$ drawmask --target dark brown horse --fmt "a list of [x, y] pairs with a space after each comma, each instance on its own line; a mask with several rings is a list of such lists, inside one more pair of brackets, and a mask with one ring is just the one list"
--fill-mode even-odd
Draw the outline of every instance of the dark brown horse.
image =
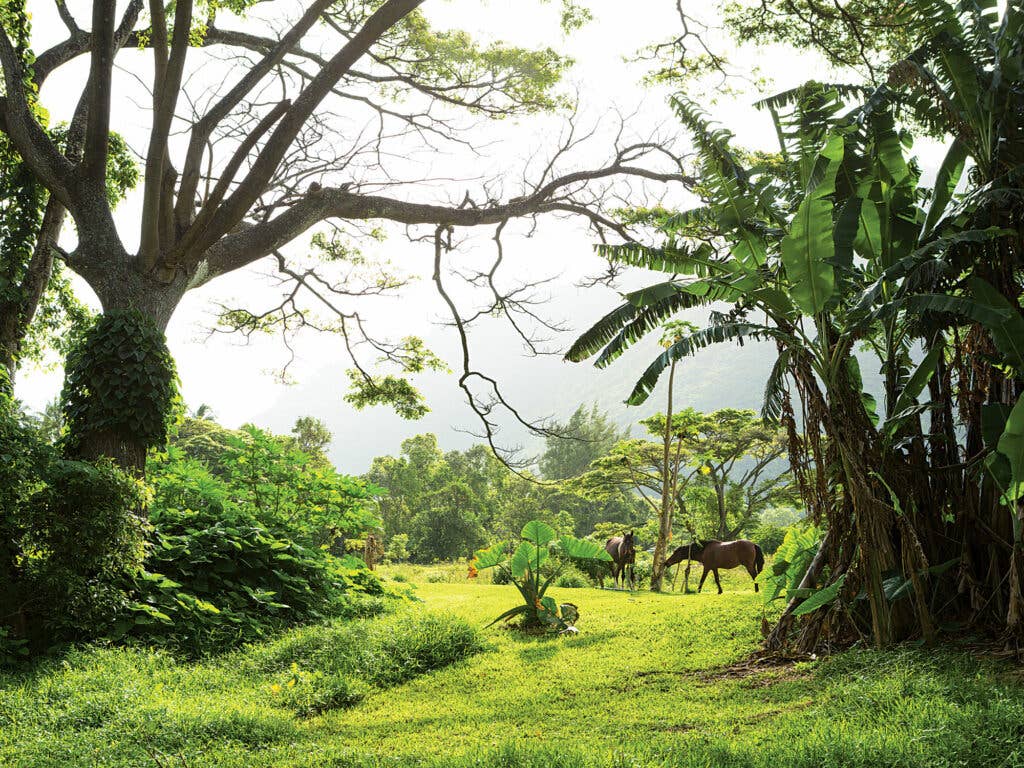
[[730, 569], [743, 565], [754, 581], [755, 592], [760, 590], [755, 578], [764, 568], [764, 553], [758, 545], [748, 540], [724, 541], [712, 540], [704, 542], [697, 541], [676, 548], [665, 563], [665, 568], [685, 560], [692, 560], [702, 563], [703, 570], [698, 589], [699, 593], [710, 570], [713, 574], [720, 595], [723, 591], [719, 579], [718, 568]]
[[616, 586], [625, 586], [625, 581], [628, 576], [630, 590], [635, 589], [635, 577], [634, 573], [635, 555], [634, 532], [630, 532], [622, 536], [613, 537], [607, 540], [605, 547], [606, 551], [612, 558], [612, 572], [613, 580]]

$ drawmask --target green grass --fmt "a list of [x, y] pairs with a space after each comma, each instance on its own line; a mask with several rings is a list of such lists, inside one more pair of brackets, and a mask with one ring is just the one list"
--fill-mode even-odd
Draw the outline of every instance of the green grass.
[[[739, 673], [724, 666], [740, 660], [757, 646], [762, 608], [745, 575], [723, 579], [724, 595], [661, 595], [590, 589], [552, 589], [554, 597], [580, 605], [579, 636], [528, 638], [500, 627], [472, 633], [515, 601], [515, 589], [476, 582], [426, 583], [422, 572], [407, 568], [423, 604], [402, 613], [355, 623], [298, 629], [276, 640], [217, 660], [189, 664], [143, 650], [84, 650], [30, 672], [0, 677], [0, 765], [7, 766], [294, 766], [473, 766], [606, 766], [610, 768], [669, 766], [1024, 766], [1024, 691], [1019, 670], [954, 650], [850, 651], [825, 661]], [[337, 702], [320, 715], [301, 711], [283, 687], [296, 670], [319, 681], [353, 683], [359, 695], [349, 698], [343, 685]]]

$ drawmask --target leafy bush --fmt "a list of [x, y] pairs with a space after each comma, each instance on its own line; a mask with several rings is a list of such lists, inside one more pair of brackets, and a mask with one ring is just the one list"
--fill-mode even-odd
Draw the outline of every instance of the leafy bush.
[[558, 575], [555, 581], [555, 586], [561, 588], [584, 588], [590, 586], [590, 582], [584, 573], [575, 568], [571, 568]]
[[847, 577], [845, 573], [832, 580], [826, 571], [819, 581], [827, 585], [820, 588], [803, 588], [799, 586], [821, 543], [822, 531], [813, 525], [805, 528], [791, 526], [787, 531], [782, 544], [777, 551], [770, 573], [765, 579], [767, 585], [765, 601], [770, 602], [780, 597], [802, 599], [793, 612], [794, 616], [804, 615], [831, 604], [837, 599]]
[[308, 717], [318, 715], [331, 710], [345, 709], [359, 703], [365, 696], [368, 689], [365, 685], [344, 676], [336, 674], [327, 675], [319, 670], [311, 672], [302, 670], [294, 662], [288, 675], [283, 683], [276, 683], [271, 686], [272, 693], [279, 696], [282, 705], [292, 710], [300, 717]]
[[409, 555], [408, 547], [409, 539], [409, 534], [397, 533], [388, 537], [386, 546], [385, 559], [387, 562], [398, 563], [403, 562], [408, 559]]
[[761, 524], [751, 533], [750, 538], [759, 546], [766, 555], [773, 555], [783, 543], [788, 529], [787, 528], [768, 524]]
[[278, 437], [249, 425], [226, 437], [227, 447], [218, 458], [219, 471], [238, 505], [247, 508], [264, 524], [273, 525], [282, 524], [288, 527], [296, 541], [310, 547], [328, 546], [343, 537], [353, 538], [381, 526], [372, 499], [384, 491], [357, 479], [338, 473], [320, 457], [301, 450], [293, 439]]
[[391, 687], [423, 674], [445, 667], [481, 651], [483, 646], [476, 629], [463, 620], [450, 615], [411, 611], [393, 617], [360, 622], [339, 622], [296, 629], [268, 645], [252, 647], [245, 652], [245, 667], [256, 676], [276, 676], [270, 691], [281, 704], [304, 716], [354, 705], [373, 687]]
[[294, 441], [250, 428], [208, 445], [207, 461], [190, 458], [178, 447], [148, 458], [149, 487], [105, 460], [93, 463], [63, 459], [35, 433], [6, 397], [0, 403], [0, 545], [0, 657], [7, 661], [64, 641], [134, 638], [193, 654], [223, 649], [294, 624], [334, 616], [370, 615], [383, 609], [384, 587], [358, 558], [338, 558], [328, 553], [329, 542], [380, 525], [370, 498], [376, 489], [342, 475], [294, 447]]
[[288, 625], [359, 610], [352, 604], [356, 595], [383, 595], [382, 585], [356, 557], [335, 558], [324, 550], [308, 548], [294, 542], [294, 531], [282, 523], [262, 523], [249, 510], [224, 502], [226, 490], [200, 467], [192, 467], [198, 482], [190, 490], [199, 502], [205, 494], [208, 501], [183, 510], [154, 505], [150, 518], [154, 527], [153, 544], [146, 564], [149, 571], [134, 582], [139, 596], [114, 631], [146, 638], [148, 642], [171, 645], [193, 654], [258, 638]]
[[25, 655], [27, 651], [101, 635], [129, 599], [122, 586], [123, 580], [138, 571], [142, 561], [144, 524], [131, 510], [139, 510], [146, 501], [145, 486], [107, 461], [92, 463], [60, 459], [54, 448], [44, 442], [7, 397], [0, 396], [0, 618], [0, 661], [10, 661]]
[[360, 533], [364, 527], [378, 525], [370, 503], [370, 489], [295, 448], [294, 441], [248, 427], [209, 443], [203, 460], [189, 457], [181, 447], [170, 446], [165, 454], [150, 457], [148, 468], [154, 496], [149, 512], [151, 527], [145, 570], [132, 578], [128, 586], [136, 598], [127, 604], [110, 631], [113, 638], [133, 637], [195, 655], [251, 641], [294, 624], [335, 616], [374, 613], [382, 609], [383, 586], [358, 557], [335, 558], [327, 549], [333, 539]]
[[145, 525], [138, 513], [146, 504], [147, 494], [144, 483], [120, 471], [109, 459], [93, 463], [55, 459], [46, 467], [46, 486], [34, 494], [28, 505], [28, 518], [21, 546], [26, 556], [24, 575], [35, 598], [45, 600], [48, 615], [44, 622], [47, 633], [61, 639], [81, 639], [102, 636], [116, 615], [130, 600], [123, 583], [140, 571], [143, 560]]

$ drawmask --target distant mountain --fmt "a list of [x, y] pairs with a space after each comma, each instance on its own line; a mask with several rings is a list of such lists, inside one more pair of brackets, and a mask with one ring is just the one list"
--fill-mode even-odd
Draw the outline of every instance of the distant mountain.
[[[428, 374], [416, 380], [432, 411], [420, 421], [405, 421], [384, 407], [355, 411], [343, 401], [346, 383], [343, 371], [324, 367], [289, 390], [254, 420], [277, 431], [288, 432], [297, 417], [311, 413], [324, 420], [335, 435], [329, 454], [339, 468], [351, 473], [363, 473], [376, 455], [397, 454], [403, 439], [421, 432], [436, 432], [444, 449], [465, 448], [479, 441], [480, 422], [469, 408], [453, 374]], [[499, 381], [507, 398], [528, 418], [566, 420], [581, 403], [595, 402], [623, 427], [633, 427], [638, 420], [665, 408], [666, 376], [643, 406], [631, 407], [623, 404], [640, 373], [661, 351], [653, 334], [602, 371], [589, 364], [564, 363], [560, 356], [522, 357], [514, 339], [496, 323], [477, 329], [471, 339], [474, 365]], [[724, 407], [759, 409], [765, 382], [776, 356], [773, 342], [715, 346], [681, 362], [677, 370], [675, 405], [709, 411]], [[542, 449], [542, 441], [514, 423], [508, 418], [499, 439], [503, 445], [521, 445], [525, 454], [535, 455]], [[428, 345], [449, 361], [459, 359], [450, 332], [433, 328], [427, 337]], [[704, 319], [700, 310], [688, 313], [689, 319], [699, 323]], [[601, 306], [587, 318], [590, 323], [606, 306]], [[575, 334], [566, 334], [566, 347]]]

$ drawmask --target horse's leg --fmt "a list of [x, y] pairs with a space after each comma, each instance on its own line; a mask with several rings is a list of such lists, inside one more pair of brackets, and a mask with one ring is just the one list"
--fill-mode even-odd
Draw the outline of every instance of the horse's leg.
[[749, 574], [754, 582], [754, 586], [755, 592], [759, 592], [759, 586], [757, 580], [757, 573], [753, 565], [747, 565], [747, 569]]
[[713, 569], [713, 573], [716, 585], [718, 590], [718, 594], [722, 594], [723, 592], [720, 582], [719, 577], [718, 568]]
[[709, 571], [709, 569], [705, 566], [703, 568], [697, 592], [700, 593], [702, 589], [704, 583]]

